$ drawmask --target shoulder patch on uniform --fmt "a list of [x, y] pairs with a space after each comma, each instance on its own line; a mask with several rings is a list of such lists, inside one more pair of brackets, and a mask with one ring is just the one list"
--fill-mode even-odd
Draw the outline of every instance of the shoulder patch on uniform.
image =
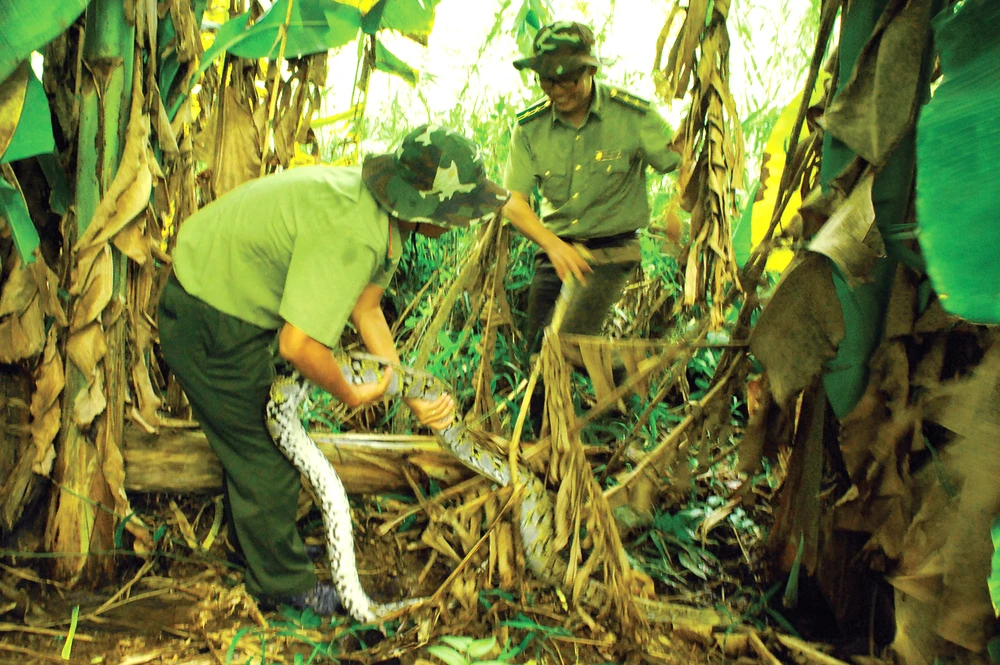
[[550, 101], [547, 99], [542, 99], [528, 107], [516, 115], [516, 120], [519, 125], [523, 125], [544, 113], [550, 106]]
[[639, 111], [643, 114], [650, 110], [651, 104], [648, 100], [638, 97], [624, 90], [617, 88], [610, 88], [608, 93], [610, 98], [628, 107]]

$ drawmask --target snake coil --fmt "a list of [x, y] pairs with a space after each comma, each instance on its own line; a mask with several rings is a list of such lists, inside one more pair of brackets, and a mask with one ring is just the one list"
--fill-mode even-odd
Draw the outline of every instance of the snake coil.
[[[417, 598], [383, 605], [374, 601], [364, 592], [357, 570], [349, 503], [345, 488], [334, 468], [305, 430], [298, 416], [298, 407], [310, 389], [309, 383], [296, 374], [279, 376], [272, 385], [265, 416], [268, 428], [277, 446], [312, 485], [322, 513], [333, 584], [345, 609], [359, 622], [372, 623], [389, 613], [421, 601]], [[529, 470], [519, 466], [518, 480], [526, 489], [521, 505], [519, 527], [527, 566], [544, 581], [559, 585], [567, 566], [565, 561], [552, 550], [554, 536], [552, 503], [543, 482]], [[470, 469], [502, 486], [510, 485], [510, 468], [505, 459], [479, 446], [467, 430], [458, 412], [449, 428], [434, 431], [440, 443]], [[434, 375], [400, 366], [394, 374], [386, 394], [390, 396], [431, 400], [449, 392], [448, 386]], [[348, 383], [357, 384], [378, 382], [388, 362], [365, 354], [352, 354], [341, 368]]]

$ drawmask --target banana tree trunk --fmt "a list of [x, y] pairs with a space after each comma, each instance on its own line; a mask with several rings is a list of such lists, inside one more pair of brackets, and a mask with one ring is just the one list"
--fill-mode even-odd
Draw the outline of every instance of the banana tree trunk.
[[[73, 301], [70, 335], [92, 334], [87, 354], [76, 353], [68, 344], [62, 427], [53, 475], [55, 483], [46, 534], [49, 552], [65, 555], [53, 558], [53, 577], [67, 582], [97, 582], [114, 573], [115, 559], [107, 554], [113, 549], [114, 523], [112, 490], [106, 474], [108, 453], [120, 456], [125, 394], [125, 326], [120, 305], [125, 299], [126, 259], [117, 249], [108, 249], [105, 256], [93, 262], [86, 279], [87, 287]], [[122, 0], [94, 0], [87, 9], [84, 43], [84, 75], [81, 84], [76, 196], [76, 242], [86, 231], [119, 166], [132, 95], [135, 34]], [[94, 309], [95, 295], [99, 302], [110, 295], [107, 306]], [[83, 314], [89, 309], [95, 310], [93, 320]]]

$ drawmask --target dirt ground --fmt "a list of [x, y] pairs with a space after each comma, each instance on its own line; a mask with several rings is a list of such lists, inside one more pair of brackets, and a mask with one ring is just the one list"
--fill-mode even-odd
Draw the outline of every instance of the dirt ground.
[[[723, 652], [708, 635], [672, 633], [670, 623], [652, 623], [639, 634], [615, 635], [614, 621], [595, 620], [596, 613], [567, 610], [561, 597], [527, 580], [521, 598], [498, 591], [479, 595], [480, 602], [471, 608], [452, 601], [422, 607], [391, 626], [385, 635], [340, 616], [325, 620], [287, 607], [263, 612], [243, 588], [241, 570], [226, 561], [228, 554], [223, 532], [209, 552], [193, 552], [168, 532], [157, 557], [119, 557], [119, 581], [97, 590], [72, 590], [45, 578], [43, 559], [0, 560], [0, 663], [99, 663], [137, 665], [144, 663], [188, 663], [193, 664], [244, 663], [397, 662], [420, 665], [442, 663], [428, 653], [427, 646], [438, 644], [442, 636], [498, 637], [498, 645], [479, 661], [498, 660], [502, 645], [524, 648], [503, 660], [509, 663], [605, 663], [609, 662], [706, 663], [722, 660]], [[365, 590], [373, 597], [385, 601], [432, 595], [453, 568], [439, 561], [427, 567], [428, 549], [394, 536], [378, 537], [361, 533], [358, 540], [359, 570]], [[320, 579], [329, 578], [328, 565], [321, 561], [316, 565]], [[306, 542], [319, 544], [318, 529], [311, 530]], [[72, 643], [67, 647], [67, 634], [73, 632]]]

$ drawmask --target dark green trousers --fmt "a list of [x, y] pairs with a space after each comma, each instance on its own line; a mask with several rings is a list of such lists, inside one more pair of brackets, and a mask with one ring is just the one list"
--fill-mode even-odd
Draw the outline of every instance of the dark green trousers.
[[225, 476], [225, 498], [230, 516], [230, 528], [247, 563], [246, 586], [250, 593], [268, 598], [306, 591], [316, 583], [314, 569], [295, 524], [301, 476], [271, 440], [264, 419], [264, 410], [275, 371], [271, 346], [275, 333], [221, 312], [187, 293], [172, 276], [161, 295], [158, 314], [159, 332], [163, 356], [186, 393], [194, 413], [211, 446], [223, 464]]
[[[591, 263], [593, 272], [587, 275], [586, 285], [577, 285], [566, 311], [561, 328], [562, 332], [593, 336], [600, 335], [605, 320], [612, 307], [619, 299], [639, 264], [638, 240], [627, 240], [604, 251], [596, 248], [593, 252], [599, 260]], [[529, 289], [524, 335], [530, 352], [534, 353], [540, 349], [542, 332], [550, 321], [563, 284], [546, 253], [540, 253], [535, 261], [535, 274]], [[601, 261], [602, 253], [610, 253], [613, 260]]]

